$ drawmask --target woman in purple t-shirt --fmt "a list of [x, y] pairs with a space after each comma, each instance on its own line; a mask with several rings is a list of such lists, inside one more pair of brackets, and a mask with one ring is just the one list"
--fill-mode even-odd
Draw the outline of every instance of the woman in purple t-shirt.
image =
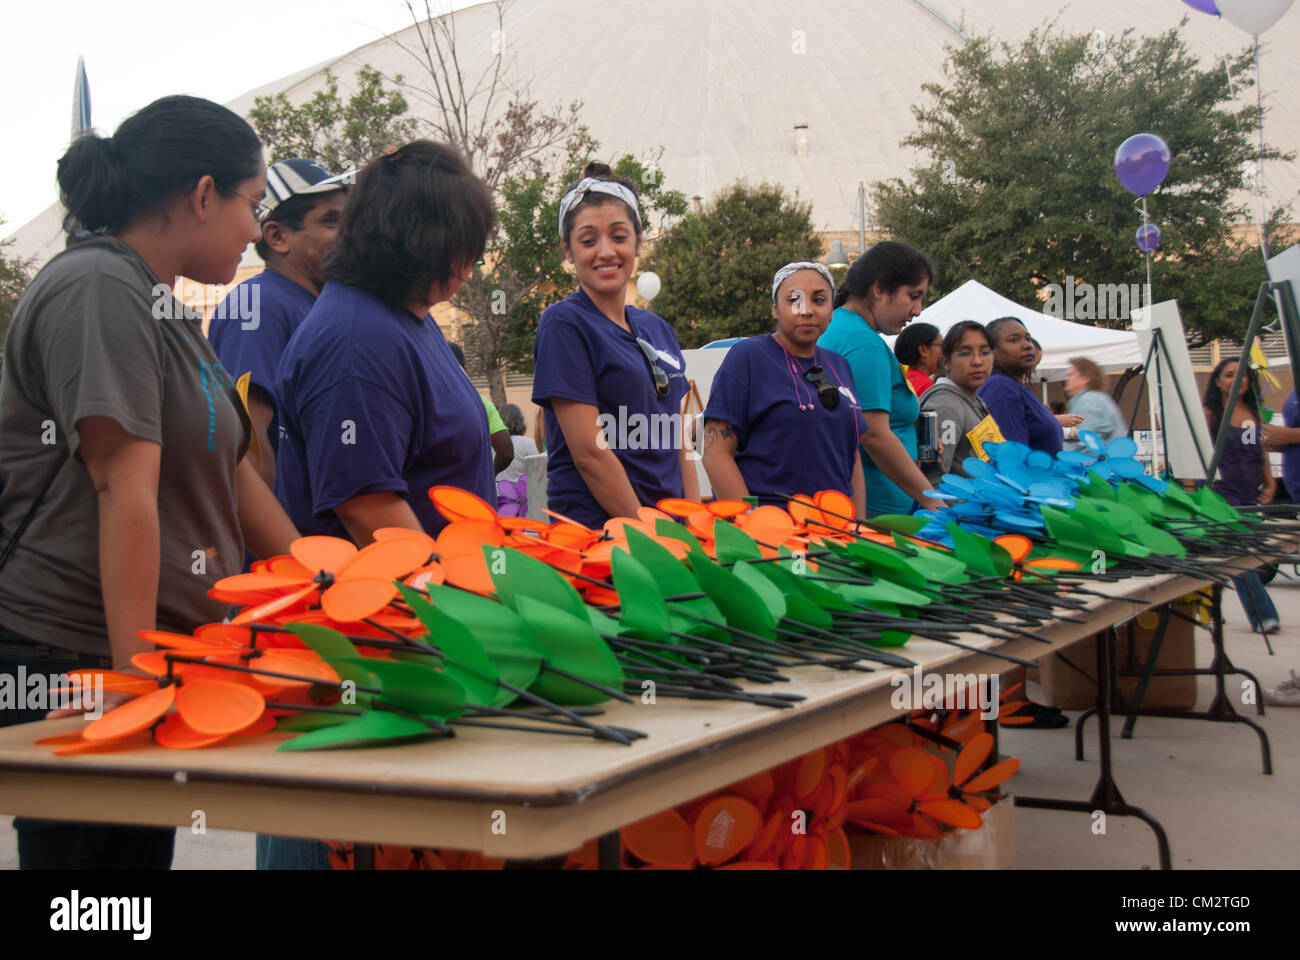
[[1024, 383], [1023, 379], [1038, 363], [1033, 341], [1021, 321], [1013, 317], [1003, 317], [989, 322], [986, 328], [995, 351], [995, 365], [993, 373], [978, 391], [980, 399], [984, 402], [1005, 439], [1024, 443], [1033, 449], [1055, 454], [1061, 452], [1063, 441], [1063, 428], [1051, 412]]
[[[1212, 435], [1216, 440], [1221, 425], [1227, 417], [1225, 442], [1213, 488], [1233, 506], [1247, 506], [1271, 503], [1277, 488], [1263, 446], [1264, 441], [1254, 372], [1248, 368], [1241, 380], [1234, 401], [1229, 396], [1239, 363], [1237, 359], [1224, 359], [1213, 369], [1203, 400], [1204, 412]], [[1279, 625], [1277, 611], [1257, 572], [1253, 570], [1233, 579], [1252, 630], [1265, 634], [1278, 631]]]
[[588, 526], [599, 527], [612, 517], [636, 515], [638, 508], [668, 497], [699, 497], [694, 462], [688, 458], [681, 409], [687, 389], [684, 360], [674, 331], [660, 316], [626, 305], [627, 288], [640, 250], [642, 223], [633, 184], [602, 163], [589, 163], [580, 182], [563, 195], [558, 227], [566, 257], [572, 262], [580, 289], [542, 313], [536, 338], [533, 402], [546, 410], [545, 433], [548, 461], [548, 500], [551, 509]]
[[821, 264], [803, 261], [785, 265], [775, 276], [772, 291], [775, 332], [733, 345], [715, 376], [704, 415], [702, 461], [717, 498], [739, 499], [753, 495], [763, 504], [784, 505], [790, 496], [834, 489], [852, 497], [857, 517], [865, 516], [865, 491], [858, 439], [865, 427], [848, 364], [839, 354], [817, 347], [817, 341], [830, 322], [834, 284], [828, 270]]
[[403, 527], [435, 534], [448, 522], [427, 497], [431, 486], [451, 484], [495, 503], [495, 486], [485, 406], [431, 315], [434, 305], [450, 300], [475, 270], [495, 221], [490, 193], [459, 153], [447, 145], [420, 139], [385, 153], [364, 166], [350, 194], [339, 233], [324, 262], [328, 279], [313, 308], [286, 345], [277, 369], [274, 391], [283, 428], [275, 490], [303, 534], [345, 537], [364, 547], [381, 527]]

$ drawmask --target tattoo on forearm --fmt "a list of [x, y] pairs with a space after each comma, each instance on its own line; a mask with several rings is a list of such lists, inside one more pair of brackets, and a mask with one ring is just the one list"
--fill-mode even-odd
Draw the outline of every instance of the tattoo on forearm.
[[711, 423], [706, 426], [702, 442], [702, 452], [706, 451], [720, 439], [736, 438], [736, 434], [733, 428], [728, 424], [724, 423]]

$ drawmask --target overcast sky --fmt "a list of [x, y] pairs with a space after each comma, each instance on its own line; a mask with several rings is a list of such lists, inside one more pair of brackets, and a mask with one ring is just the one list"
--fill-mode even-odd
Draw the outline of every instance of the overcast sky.
[[[224, 103], [249, 90], [365, 44], [412, 23], [402, 0], [227, 0], [206, 4], [160, 0], [20, 0], [7, 6], [0, 41], [0, 143], [4, 144], [0, 187], [0, 236], [7, 236], [58, 199], [54, 169], [70, 138], [72, 96], [78, 55], [85, 57], [95, 128], [110, 134], [126, 116], [160, 96], [182, 92]], [[471, 6], [473, 0], [431, 0], [435, 11]]]

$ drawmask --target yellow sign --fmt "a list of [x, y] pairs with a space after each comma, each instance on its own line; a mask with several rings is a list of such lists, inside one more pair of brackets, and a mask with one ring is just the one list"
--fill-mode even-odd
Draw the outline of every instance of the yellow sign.
[[966, 434], [976, 456], [981, 459], [986, 461], [990, 459], [983, 447], [984, 443], [1001, 442], [1005, 439], [1001, 433], [991, 413]]
[[237, 391], [248, 417], [250, 425], [250, 435], [248, 451], [256, 458], [256, 462], [260, 464], [263, 460], [258, 435], [258, 430], [253, 419], [249, 408], [248, 393], [251, 381], [251, 370], [237, 379], [236, 384]]
[[1269, 370], [1269, 363], [1258, 339], [1252, 342], [1250, 353], [1251, 365], [1260, 371], [1261, 375], [1276, 389], [1280, 388], [1280, 383]]

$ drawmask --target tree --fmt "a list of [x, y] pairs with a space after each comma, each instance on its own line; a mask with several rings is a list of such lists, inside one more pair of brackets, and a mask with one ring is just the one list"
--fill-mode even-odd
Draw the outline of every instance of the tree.
[[[1167, 141], [1174, 157], [1166, 180], [1148, 199], [1150, 218], [1164, 234], [1151, 268], [1154, 299], [1177, 298], [1193, 343], [1244, 332], [1263, 271], [1258, 244], [1234, 236], [1234, 225], [1254, 219], [1233, 197], [1257, 156], [1255, 107], [1234, 110], [1221, 62], [1199, 67], [1182, 37], [1186, 17], [1178, 27], [1153, 37], [1135, 38], [1129, 30], [1102, 43], [1087, 35], [1065, 36], [1051, 23], [1016, 47], [979, 37], [949, 51], [945, 84], [926, 84], [932, 103], [913, 107], [918, 129], [902, 142], [925, 153], [928, 162], [911, 170], [908, 182], [897, 178], [873, 185], [876, 218], [883, 232], [927, 251], [937, 261], [937, 293], [947, 292], [973, 277], [1016, 301], [1035, 306], [1046, 297], [1048, 284], [1144, 285], [1146, 264], [1133, 239], [1142, 214], [1113, 174], [1113, 154], [1123, 139], [1142, 130], [1157, 133]], [[1230, 58], [1232, 76], [1250, 87], [1251, 51]], [[1274, 244], [1288, 242], [1280, 227], [1286, 211], [1274, 210], [1265, 218]], [[1265, 158], [1284, 158], [1277, 150], [1265, 147]]]
[[[415, 40], [402, 46], [420, 65], [419, 82], [406, 85], [413, 98], [425, 104], [425, 126], [431, 137], [457, 147], [493, 194], [499, 218], [480, 267], [450, 302], [468, 318], [463, 337], [469, 370], [486, 377], [493, 402], [506, 402], [504, 370], [509, 363], [530, 370], [536, 322], [550, 295], [571, 283], [564, 272], [555, 221], [562, 192], [599, 146], [579, 120], [581, 101], [545, 107], [530, 95], [528, 80], [517, 75], [508, 40], [506, 18], [511, 3], [501, 0], [493, 4], [497, 27], [493, 33], [491, 53], [477, 75], [472, 74], [471, 57], [457, 47], [456, 16], [448, 12], [436, 16], [431, 0], [421, 0], [422, 17], [412, 0], [406, 0], [415, 26]], [[627, 155], [616, 168], [645, 185], [642, 195], [665, 211], [685, 209], [685, 199], [679, 194], [665, 193], [661, 201], [657, 171]]]
[[417, 35], [413, 47], [394, 39], [421, 67], [420, 82], [406, 84], [406, 88], [429, 109], [422, 122], [433, 138], [458, 148], [475, 172], [495, 194], [507, 178], [541, 174], [553, 159], [556, 150], [566, 147], [578, 135], [581, 101], [545, 108], [530, 97], [528, 82], [518, 76], [510, 53], [505, 19], [511, 0], [497, 0], [492, 4], [497, 22], [489, 58], [477, 77], [472, 77], [458, 47], [455, 15], [448, 10], [436, 15], [431, 0], [421, 0], [422, 17], [412, 0], [405, 0]]
[[675, 325], [681, 346], [691, 348], [719, 338], [758, 335], [771, 329], [771, 281], [776, 270], [790, 261], [820, 259], [824, 248], [811, 223], [811, 205], [788, 196], [780, 186], [765, 183], [754, 186], [740, 180], [719, 194], [701, 213], [691, 213], [660, 237], [646, 267], [663, 277], [663, 289], [654, 302], [655, 310]]
[[[3, 347], [18, 300], [30, 281], [31, 261], [11, 254], [7, 250], [16, 242], [11, 238], [6, 240], [0, 240], [0, 353], [4, 352]], [[0, 227], [4, 224], [4, 220], [0, 217]]]
[[366, 64], [356, 73], [354, 90], [346, 101], [340, 100], [337, 79], [327, 70], [325, 87], [300, 106], [293, 105], [282, 92], [272, 97], [256, 97], [249, 118], [261, 141], [268, 147], [273, 162], [292, 157], [302, 157], [319, 163], [335, 174], [359, 168], [389, 145], [401, 145], [414, 137], [417, 126], [416, 118], [406, 116], [408, 104], [401, 92], [402, 76], [395, 77], [396, 89], [386, 87], [383, 75]]

